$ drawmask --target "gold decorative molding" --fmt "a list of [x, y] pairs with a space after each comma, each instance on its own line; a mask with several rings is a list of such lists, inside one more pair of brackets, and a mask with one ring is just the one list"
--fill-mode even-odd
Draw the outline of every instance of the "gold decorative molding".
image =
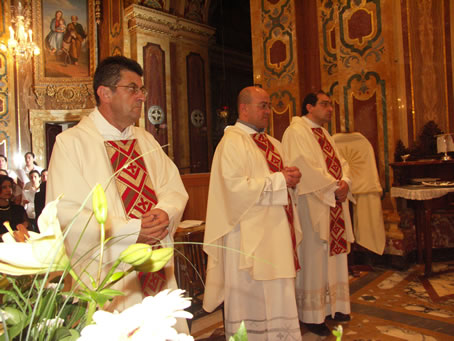
[[210, 26], [198, 23], [160, 11], [133, 4], [125, 9], [125, 16], [127, 20], [129, 30], [142, 30], [170, 36], [171, 38], [178, 39], [194, 40], [200, 43], [204, 43], [208, 44], [211, 38], [215, 34], [215, 29]]
[[36, 98], [36, 102], [40, 108], [44, 108], [47, 102], [51, 102], [53, 107], [64, 109], [90, 108], [95, 106], [94, 93], [90, 83], [85, 84], [73, 85], [57, 85], [35, 86], [33, 90]]
[[100, 25], [102, 21], [102, 1], [100, 0], [95, 0], [95, 20], [98, 25]]
[[37, 162], [43, 166], [45, 163], [46, 147], [45, 124], [51, 122], [56, 122], [61, 123], [68, 122], [77, 122], [84, 116], [88, 115], [93, 109], [76, 109], [74, 110], [30, 110], [30, 128], [32, 136], [32, 149], [36, 157]]

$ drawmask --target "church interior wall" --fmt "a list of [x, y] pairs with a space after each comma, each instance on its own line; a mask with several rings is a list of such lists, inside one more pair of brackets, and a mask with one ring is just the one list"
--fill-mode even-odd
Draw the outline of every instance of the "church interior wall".
[[[273, 110], [269, 132], [279, 139], [293, 116], [300, 115], [301, 102], [306, 93], [320, 88], [329, 93], [333, 99], [336, 114], [328, 128], [332, 133], [360, 131], [374, 146], [381, 183], [384, 189], [383, 206], [387, 210], [388, 234], [403, 240], [404, 236], [396, 226], [399, 222], [396, 204], [389, 194], [393, 181], [391, 166], [398, 141], [409, 148], [415, 145], [425, 124], [432, 119], [444, 133], [454, 131], [454, 89], [452, 72], [454, 63], [454, 0], [399, 0], [324, 0], [320, 1], [280, 0], [250, 0], [251, 51], [234, 51], [229, 47], [214, 47], [215, 30], [210, 24], [210, 17], [220, 2], [213, 0], [158, 0], [145, 2], [146, 6], [139, 5], [137, 0], [115, 0], [101, 1], [87, 0], [92, 12], [88, 23], [93, 30], [92, 52], [96, 61], [110, 55], [121, 54], [136, 59], [148, 70], [144, 53], [151, 45], [156, 56], [162, 53], [161, 65], [150, 70], [162, 69], [162, 88], [151, 91], [165, 110], [166, 122], [158, 125], [147, 122], [149, 109], [154, 103], [148, 102], [139, 123], [157, 137], [159, 141], [169, 144], [168, 153], [184, 174], [197, 169], [191, 162], [191, 155], [202, 150], [191, 143], [189, 102], [188, 57], [193, 55], [203, 68], [203, 93], [198, 92], [196, 97], [203, 100], [200, 110], [204, 115], [204, 122], [197, 132], [206, 145], [203, 157], [208, 165], [201, 171], [208, 171], [214, 149], [222, 134], [223, 128], [236, 117], [235, 95], [242, 86], [258, 84], [270, 92]], [[0, 141], [0, 152], [5, 152], [11, 161], [22, 159], [14, 156], [42, 145], [33, 141], [34, 124], [44, 125], [44, 121], [32, 116], [36, 111], [43, 117], [51, 117], [51, 110], [88, 110], [96, 105], [88, 82], [70, 78], [59, 86], [36, 84], [36, 59], [21, 63], [15, 73], [13, 56], [0, 50]], [[6, 43], [9, 37], [8, 27], [11, 22], [11, 8], [18, 0], [1, 0], [0, 42]], [[225, 120], [219, 116], [219, 110], [225, 103], [229, 108], [229, 116]], [[20, 0], [35, 6], [45, 0]], [[38, 160], [44, 167], [46, 160], [43, 151]], [[43, 32], [38, 43], [42, 49]]]
[[[394, 152], [399, 141], [410, 148], [418, 144], [419, 136], [427, 122], [433, 120], [443, 132], [452, 132], [453, 106], [451, 42], [453, 1], [407, 1], [369, 0], [347, 1], [269, 1], [251, 0], [251, 21], [254, 73], [264, 88], [280, 99], [273, 103], [273, 115], [270, 133], [279, 139], [288, 124], [278, 124], [288, 111], [277, 109], [291, 107], [290, 103], [295, 103], [291, 116], [300, 114], [300, 104], [306, 92], [321, 89], [330, 95], [333, 101], [335, 115], [328, 127], [331, 133], [356, 131], [365, 135], [374, 147], [380, 179], [384, 192], [383, 203], [392, 252], [403, 247], [406, 236], [399, 226], [400, 219], [395, 200], [390, 197], [390, 189], [393, 183], [393, 173], [390, 166], [395, 160]], [[293, 77], [300, 79], [298, 84]]]

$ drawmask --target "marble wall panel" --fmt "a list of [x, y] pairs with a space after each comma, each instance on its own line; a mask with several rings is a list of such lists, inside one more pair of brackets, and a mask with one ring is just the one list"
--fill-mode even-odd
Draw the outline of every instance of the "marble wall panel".
[[374, 147], [376, 153], [381, 181], [385, 191], [389, 190], [390, 182], [389, 165], [394, 145], [393, 122], [393, 87], [395, 76], [390, 67], [394, 62], [393, 35], [383, 24], [392, 19], [393, 9], [391, 1], [380, 0], [366, 0], [333, 2], [328, 0], [319, 2], [318, 7], [320, 50], [320, 61], [322, 84], [322, 89], [330, 94], [333, 99], [336, 112], [329, 127], [332, 133], [340, 131], [345, 132], [359, 131], [366, 136]]
[[445, 132], [453, 130], [453, 109], [452, 60], [450, 56], [452, 48], [450, 27], [452, 23], [448, 14], [453, 8], [453, 2], [428, 0], [413, 2], [415, 1], [404, 1], [405, 6], [403, 10], [407, 19], [406, 31], [407, 47], [408, 51], [406, 63], [408, 63], [410, 76], [406, 84], [411, 90], [411, 95], [413, 127], [413, 139], [415, 140], [420, 133], [422, 128], [427, 121], [433, 120]]
[[[164, 84], [160, 93], [165, 98], [159, 101], [166, 107], [165, 116], [166, 124], [160, 127], [160, 134], [164, 134], [163, 128], [167, 136], [168, 146], [165, 146], [169, 156], [174, 160], [181, 172], [189, 172], [191, 156], [188, 115], [188, 89], [187, 56], [193, 53], [197, 54], [205, 61], [203, 65], [204, 71], [205, 91], [204, 95], [205, 103], [204, 113], [206, 118], [206, 128], [208, 136], [208, 141], [205, 145], [209, 151], [206, 157], [206, 164], [210, 164], [210, 157], [212, 148], [210, 134], [211, 114], [207, 105], [210, 101], [208, 42], [214, 32], [212, 28], [160, 11], [136, 5], [131, 5], [125, 9], [124, 27], [128, 27], [126, 38], [124, 54], [142, 63], [146, 62], [146, 56], [144, 52], [144, 47], [150, 44], [158, 46], [162, 57], [162, 80], [159, 84]], [[145, 115], [142, 115], [138, 125], [145, 127]], [[158, 67], [150, 65], [146, 68]]]
[[280, 139], [291, 118], [299, 112], [300, 104], [300, 83], [298, 69], [295, 14], [294, 0], [251, 0], [251, 27], [254, 73], [254, 84], [260, 85], [270, 94], [272, 103], [272, 114], [269, 127], [270, 134]]

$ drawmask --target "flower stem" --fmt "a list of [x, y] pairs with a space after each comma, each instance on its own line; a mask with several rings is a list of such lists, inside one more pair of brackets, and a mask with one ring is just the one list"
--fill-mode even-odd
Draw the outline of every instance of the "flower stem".
[[87, 286], [81, 281], [79, 277], [74, 271], [71, 267], [68, 271], [68, 272], [71, 276], [83, 289], [88, 290], [89, 290]]
[[[103, 289], [105, 285], [110, 279], [112, 275], [115, 271], [121, 262], [119, 259], [117, 259], [110, 270], [109, 271], [102, 282], [98, 285], [98, 289]], [[124, 277], [126, 275], [123, 275], [120, 279]]]
[[98, 271], [97, 282], [96, 282], [98, 287], [101, 281], [101, 276], [103, 261], [104, 248], [105, 240], [105, 228], [104, 223], [101, 223], [100, 226], [101, 234], [100, 249], [99, 262]]
[[94, 314], [96, 310], [97, 304], [95, 301], [91, 301], [88, 303], [88, 307], [86, 315], [86, 325], [88, 325], [92, 324], [93, 320], [93, 314]]

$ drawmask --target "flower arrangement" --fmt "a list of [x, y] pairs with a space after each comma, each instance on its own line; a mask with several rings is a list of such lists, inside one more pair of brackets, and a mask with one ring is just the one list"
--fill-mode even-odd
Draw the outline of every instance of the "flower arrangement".
[[[190, 306], [190, 299], [183, 296], [184, 290], [165, 290], [154, 296], [145, 297], [142, 302], [119, 312], [110, 313], [102, 310], [103, 306], [115, 297], [124, 293], [111, 288], [114, 284], [134, 271], [153, 272], [161, 270], [173, 255], [173, 248], [152, 249], [151, 245], [138, 243], [128, 246], [110, 267], [104, 278], [101, 277], [102, 258], [106, 244], [104, 226], [107, 216], [107, 204], [103, 188], [98, 184], [89, 195], [93, 194], [93, 213], [100, 226], [101, 237], [97, 278], [92, 278], [91, 286], [85, 284], [75, 271], [67, 254], [64, 244], [64, 237], [57, 216], [57, 205], [60, 198], [46, 205], [38, 220], [39, 234], [20, 227], [15, 232], [8, 226], [9, 233], [3, 235], [0, 250], [0, 341], [19, 340], [61, 340], [65, 341], [120, 340], [194, 340], [191, 336], [179, 333], [173, 328], [178, 318], [192, 318], [192, 314], [183, 310]], [[247, 334], [243, 323], [239, 330], [230, 340], [235, 341], [247, 341]], [[129, 264], [129, 269], [125, 271], [117, 271], [121, 263]], [[67, 285], [67, 279], [71, 279], [76, 285]]]
[[[94, 337], [100, 329], [106, 331], [103, 327], [108, 321], [110, 332], [116, 328], [123, 328], [121, 333], [116, 332], [117, 339], [156, 340], [191, 340], [190, 336], [177, 334], [172, 327], [176, 322], [176, 317], [191, 318], [191, 314], [183, 310], [191, 304], [189, 300], [183, 297], [183, 290], [162, 292], [154, 297], [146, 297], [142, 303], [129, 308], [123, 312], [112, 314], [101, 310], [104, 305], [115, 297], [124, 293], [111, 288], [114, 284], [134, 271], [152, 272], [159, 271], [173, 255], [173, 248], [152, 249], [148, 244], [134, 244], [129, 246], [110, 267], [105, 277], [101, 278], [101, 271], [104, 248], [106, 244], [104, 224], [107, 217], [107, 204], [104, 191], [98, 184], [93, 191], [93, 213], [100, 226], [101, 238], [97, 279], [92, 279], [91, 286], [84, 283], [74, 270], [64, 245], [64, 238], [57, 216], [57, 205], [60, 198], [47, 204], [39, 218], [40, 233], [20, 229], [13, 231], [7, 226], [9, 232], [3, 235], [3, 243], [0, 243], [0, 273], [5, 275], [1, 281], [2, 306], [0, 310], [1, 330], [0, 340], [22, 339], [29, 340], [100, 340]], [[65, 290], [64, 281], [69, 276], [76, 285], [71, 289]], [[136, 318], [133, 324], [126, 322], [139, 313], [147, 316], [147, 320]], [[122, 262], [131, 266], [125, 271], [116, 271]], [[158, 326], [150, 323], [150, 319], [160, 324], [151, 335], [150, 326]], [[50, 275], [55, 272], [61, 272], [59, 276], [50, 281]], [[116, 320], [122, 320], [124, 324], [119, 324]], [[144, 338], [144, 333], [151, 337]], [[163, 311], [162, 306], [168, 307]], [[142, 313], [147, 309], [147, 314]]]

